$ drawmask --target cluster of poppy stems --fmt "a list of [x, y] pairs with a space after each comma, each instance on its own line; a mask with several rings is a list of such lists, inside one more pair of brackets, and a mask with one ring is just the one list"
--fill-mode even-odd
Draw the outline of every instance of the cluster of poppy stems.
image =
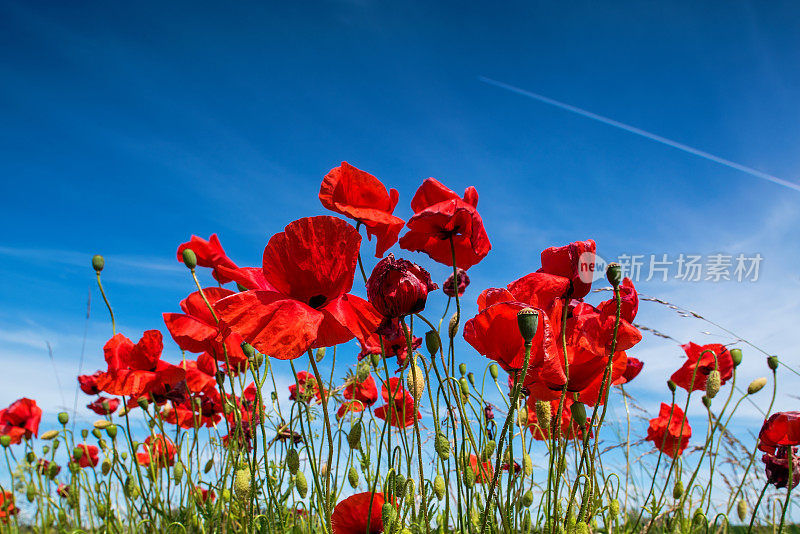
[[[217, 492], [246, 516], [245, 529], [257, 529], [259, 508], [253, 484], [267, 485], [271, 511], [282, 505], [266, 459], [258, 457], [258, 432], [271, 423], [274, 437], [264, 441], [264, 452], [276, 441], [286, 446], [283, 468], [290, 470], [292, 487], [306, 498], [305, 475], [298, 467], [298, 448], [313, 446], [312, 414], [322, 412], [328, 449], [312, 467], [314, 502], [280, 516], [281, 528], [312, 524], [311, 509], [321, 518], [315, 528], [334, 534], [431, 530], [430, 501], [434, 496], [445, 502], [437, 527], [447, 533], [452, 500], [458, 499], [455, 529], [482, 532], [532, 530], [530, 515], [500, 496], [504, 472], [519, 501], [531, 505], [532, 496], [513, 480], [531, 473], [532, 460], [525, 450], [514, 452], [515, 428], [548, 446], [547, 477], [538, 514], [543, 532], [587, 532], [596, 526], [595, 514], [605, 511], [607, 524], [620, 512], [616, 498], [602, 504], [603, 481], [596, 480], [599, 435], [613, 386], [627, 385], [643, 370], [643, 362], [628, 354], [643, 337], [635, 323], [640, 296], [615, 263], [606, 272], [613, 296], [595, 306], [583, 300], [591, 293], [596, 243], [589, 239], [543, 250], [540, 268], [501, 287], [484, 288], [477, 296], [477, 314], [462, 323], [461, 301], [470, 283], [468, 270], [481, 262], [492, 248], [478, 209], [478, 192], [471, 186], [461, 196], [431, 177], [423, 182], [411, 200], [412, 216], [407, 222], [393, 214], [400, 195], [370, 174], [343, 162], [324, 177], [318, 197], [324, 207], [355, 222], [332, 216], [307, 217], [292, 222], [268, 240], [260, 267], [240, 267], [226, 255], [216, 234], [206, 240], [195, 236], [178, 247], [176, 258], [188, 267], [198, 288], [162, 317], [167, 331], [184, 355], [180, 364], [163, 361], [164, 341], [160, 330], [148, 330], [135, 342], [116, 331], [103, 348], [106, 368], [77, 378], [81, 391], [94, 399], [86, 406], [101, 417], [92, 433], [99, 439], [103, 429], [115, 444], [75, 443], [68, 460], [71, 483], [59, 482], [55, 493], [69, 502], [81, 469], [95, 469], [104, 455], [102, 474], [117, 473], [116, 412], [123, 414], [134, 466], [120, 471], [129, 508], [144, 482], [140, 470], [154, 480], [161, 470], [182, 470], [198, 447], [171, 439], [164, 424], [190, 431], [225, 428], [220, 445], [230, 454], [220, 483], [191, 483], [197, 506], [217, 507]], [[683, 344], [686, 360], [668, 382], [672, 397], [649, 422], [646, 437], [659, 453], [671, 459], [670, 474], [691, 441], [692, 431], [686, 413], [692, 391], [701, 391], [707, 408], [741, 363], [741, 351], [720, 344]], [[351, 423], [346, 439], [350, 450], [360, 450], [366, 413], [383, 422], [372, 426], [389, 459], [383, 482], [369, 469], [370, 455], [360, 452], [370, 489], [331, 503], [332, 489], [335, 424]], [[778, 412], [766, 419], [757, 440], [768, 483], [790, 492], [800, 481], [800, 412]], [[500, 369], [508, 374], [507, 390], [498, 389], [509, 406], [504, 424], [495, 423], [494, 405], [482, 400], [476, 439], [468, 414], [474, 375], [460, 368], [462, 378], [455, 378], [454, 341], [460, 330], [466, 343], [491, 362], [487, 370], [497, 384]], [[42, 411], [33, 399], [21, 398], [0, 412], [0, 443], [6, 448], [26, 441], [29, 460], [41, 478], [56, 481], [60, 471], [52, 446], [50, 459], [33, 454], [32, 438], [38, 436]], [[443, 331], [424, 315], [429, 294], [440, 289], [424, 267], [386, 252], [395, 245], [454, 269], [441, 288], [457, 310]], [[271, 359], [291, 361], [294, 382], [288, 387], [293, 417], [270, 419], [279, 396], [262, 396]], [[353, 368], [339, 389], [324, 380], [317, 366], [328, 350], [356, 339], [361, 350], [344, 363]], [[423, 467], [422, 406], [433, 413], [434, 461]], [[570, 442], [575, 444], [578, 469], [564, 501], [559, 490]], [[151, 431], [141, 444], [131, 438], [129, 413], [142, 409]], [[367, 277], [361, 257], [361, 226], [375, 243], [376, 265]], [[13, 491], [0, 491], [0, 525], [18, 513]], [[208, 268], [219, 286], [201, 287], [195, 268]], [[68, 439], [66, 413], [58, 415], [63, 429], [46, 432], [48, 440]], [[351, 293], [359, 269], [365, 285], [367, 299]], [[392, 433], [406, 455], [405, 467], [393, 456]], [[475, 495], [450, 492], [452, 477]], [[688, 392], [684, 408], [674, 402], [678, 387]], [[99, 282], [105, 261], [98, 255], [92, 260]], [[293, 361], [306, 357], [311, 369], [296, 371]], [[425, 338], [413, 335], [414, 322], [426, 324]], [[660, 502], [651, 489], [641, 508]], [[348, 477], [356, 488], [359, 474], [351, 467]], [[765, 384], [755, 380], [747, 394], [754, 394]], [[411, 517], [399, 512], [404, 502], [412, 508]], [[708, 437], [703, 454], [714, 441]], [[440, 396], [448, 407], [440, 411]]]

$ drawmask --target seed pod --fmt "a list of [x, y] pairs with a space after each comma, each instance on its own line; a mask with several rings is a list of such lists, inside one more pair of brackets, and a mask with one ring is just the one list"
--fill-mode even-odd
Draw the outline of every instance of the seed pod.
[[184, 468], [183, 463], [179, 461], [174, 464], [173, 470], [173, 479], [176, 484], [179, 484], [183, 476], [184, 472]]
[[518, 327], [523, 339], [526, 344], [530, 344], [536, 334], [538, 327], [538, 319], [539, 321], [538, 313], [532, 308], [524, 308], [517, 312], [517, 317]]
[[499, 375], [499, 368], [495, 363], [491, 364], [489, 368], [490, 374], [494, 380], [497, 380]]
[[711, 399], [706, 395], [702, 395], [704, 396], [701, 399], [701, 400], [703, 404], [706, 408], [710, 408], [712, 403]]
[[187, 268], [191, 270], [195, 269], [197, 265], [197, 258], [195, 253], [189, 248], [185, 248], [182, 253], [182, 257], [183, 261]]
[[740, 520], [743, 521], [746, 519], [748, 511], [748, 506], [747, 502], [742, 498], [737, 505], [737, 513]]
[[423, 369], [417, 364], [415, 359], [410, 370], [409, 370], [407, 379], [409, 390], [415, 400], [419, 401], [425, 389], [425, 375]]
[[437, 453], [443, 461], [447, 461], [450, 455], [450, 443], [446, 436], [440, 432], [441, 433], [437, 433], [434, 444]]
[[679, 499], [682, 497], [684, 489], [682, 481], [678, 480], [674, 485], [672, 494], [674, 499]]
[[358, 485], [359, 481], [359, 476], [357, 470], [351, 466], [348, 473], [348, 481], [351, 487], [355, 489]]
[[610, 284], [615, 288], [619, 287], [622, 277], [622, 269], [620, 263], [613, 262], [609, 263], [606, 269], [606, 277]]
[[446, 490], [446, 486], [444, 478], [440, 475], [436, 475], [434, 482], [434, 492], [438, 500], [442, 500], [444, 498]]
[[100, 439], [102, 436], [99, 429], [95, 428], [91, 431], [92, 434], [96, 439]]
[[439, 337], [437, 332], [433, 330], [429, 330], [425, 335], [425, 339], [426, 347], [432, 358], [436, 353], [439, 349]]
[[761, 390], [766, 384], [768, 380], [764, 377], [754, 379], [747, 388], [747, 392], [750, 396], [754, 394]]
[[349, 445], [351, 449], [359, 449], [362, 431], [361, 420], [356, 420], [358, 421], [354, 422], [347, 436], [348, 445]]
[[213, 458], [207, 461], [204, 467], [204, 473], [207, 474], [210, 472], [213, 467], [214, 461], [213, 463]]
[[620, 504], [618, 500], [616, 499], [612, 499], [609, 504], [609, 512], [611, 519], [614, 519], [618, 517], [620, 510]]
[[454, 313], [449, 322], [448, 329], [449, 338], [454, 339], [458, 332], [458, 312]]
[[485, 445], [481, 454], [481, 460], [486, 461], [491, 457], [494, 452], [496, 448], [496, 442], [493, 440], [489, 440]]
[[470, 489], [474, 487], [476, 479], [476, 475], [474, 471], [471, 466], [467, 466], [464, 470], [464, 478], [463, 476], [465, 486]]
[[534, 498], [533, 494], [531, 490], [527, 490], [523, 495], [522, 499], [522, 503], [524, 507], [528, 507], [532, 505]]
[[741, 349], [737, 348], [733, 348], [729, 350], [731, 357], [731, 358], [735, 367], [737, 367], [741, 364], [742, 360], [742, 353]]
[[707, 378], [706, 385], [706, 396], [712, 399], [716, 396], [720, 389], [721, 385], [721, 377], [720, 373], [717, 369], [713, 369], [709, 374]]
[[298, 452], [294, 449], [290, 449], [287, 451], [286, 464], [289, 470], [292, 475], [296, 475], [298, 471], [299, 467], [299, 456]]
[[769, 356], [767, 359], [767, 363], [769, 368], [773, 371], [777, 369], [779, 361], [777, 356]]
[[101, 464], [101, 471], [103, 475], [107, 475], [110, 471], [112, 466], [111, 461], [107, 458], [105, 458]]
[[65, 412], [62, 412], [58, 413], [57, 418], [60, 424], [62, 425], [66, 425], [69, 421], [69, 415]]
[[46, 440], [51, 440], [55, 438], [59, 435], [59, 431], [57, 430], [50, 430], [46, 432], [45, 432], [41, 435], [41, 439]]
[[526, 453], [528, 452], [523, 452], [523, 473], [527, 476], [531, 476], [533, 470], [532, 461], [531, 457]]
[[308, 488], [308, 484], [305, 476], [302, 471], [298, 471], [295, 477], [295, 485], [299, 494], [301, 498], [305, 498], [307, 493]]

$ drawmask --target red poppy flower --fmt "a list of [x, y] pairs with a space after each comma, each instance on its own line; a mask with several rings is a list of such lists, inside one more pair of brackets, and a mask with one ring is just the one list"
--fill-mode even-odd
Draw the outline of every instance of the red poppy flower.
[[220, 422], [222, 417], [221, 414], [222, 409], [219, 395], [214, 391], [214, 395], [198, 395], [187, 399], [179, 403], [173, 403], [165, 405], [161, 412], [162, 419], [168, 423], [177, 425], [186, 429], [200, 428], [202, 426], [211, 427]]
[[359, 413], [365, 410], [366, 408], [365, 404], [360, 401], [356, 400], [349, 400], [342, 403], [337, 411], [337, 419], [341, 419], [343, 417], [348, 413]]
[[59, 482], [56, 490], [59, 497], [64, 498], [68, 498], [70, 493], [70, 486]]
[[288, 225], [284, 232], [274, 235], [265, 248], [262, 268], [265, 280], [276, 290], [250, 290], [229, 296], [216, 303], [215, 309], [222, 322], [264, 354], [281, 359], [295, 359], [311, 348], [325, 347], [347, 342], [355, 336], [362, 342], [377, 328], [381, 318], [369, 302], [347, 293], [352, 287], [361, 238], [354, 228], [343, 220], [327, 216], [300, 219]]
[[641, 371], [644, 365], [644, 363], [636, 358], [628, 356], [626, 368], [622, 376], [617, 379], [614, 383], [616, 385], [621, 385], [632, 381]]
[[[391, 377], [388, 383], [384, 383], [381, 394], [384, 400], [387, 404], [376, 408], [374, 412], [375, 417], [386, 421], [391, 409], [391, 419], [389, 419], [389, 425], [400, 428], [404, 428], [413, 425], [415, 419], [414, 400], [410, 393], [406, 391], [403, 382], [397, 377]], [[417, 420], [421, 419], [421, 415], [417, 410], [416, 415]]]
[[87, 405], [87, 407], [99, 415], [104, 416], [109, 415], [115, 412], [119, 406], [120, 402], [119, 399], [104, 397], [100, 397], [93, 402]]
[[572, 298], [581, 299], [589, 293], [594, 275], [596, 246], [593, 240], [574, 242], [562, 247], [551, 247], [542, 251], [541, 256], [542, 268], [538, 271], [562, 277], [570, 281], [571, 286], [567, 294]]
[[527, 424], [535, 440], [543, 441], [549, 440], [553, 432], [557, 432], [559, 437], [564, 437], [569, 440], [574, 438], [583, 436], [583, 432], [579, 425], [572, 418], [571, 407], [574, 401], [570, 396], [565, 396], [560, 419], [556, 415], [560, 401], [560, 398], [544, 400], [549, 404], [551, 417], [550, 428], [542, 428], [538, 420], [536, 412], [536, 403], [537, 399], [531, 394], [527, 400]]
[[[625, 277], [619, 287], [620, 299], [620, 313], [621, 319], [631, 323], [633, 322], [638, 312], [638, 307], [639, 303], [638, 294], [631, 280]], [[600, 313], [614, 317], [616, 316], [616, 302], [614, 298], [612, 298], [599, 304], [597, 308]]]
[[[701, 346], [691, 342], [682, 346], [688, 357], [684, 364], [670, 377], [673, 382], [687, 391], [705, 390], [708, 376], [715, 367], [715, 354], [722, 385], [732, 377], [734, 365], [729, 350], [722, 344], [710, 344]], [[692, 385], [693, 374], [695, 379]]]
[[374, 176], [343, 161], [341, 166], [334, 168], [324, 178], [318, 195], [324, 207], [332, 211], [340, 213], [361, 223], [366, 227], [368, 237], [377, 236], [376, 257], [382, 257], [387, 250], [396, 243], [404, 221], [392, 214], [400, 197], [394, 188], [388, 192], [383, 184]]
[[186, 383], [189, 390], [194, 393], [204, 393], [216, 392], [217, 383], [216, 376], [218, 366], [216, 360], [209, 354], [205, 352], [198, 357], [196, 361], [190, 360], [186, 360], [183, 365], [186, 375]]
[[109, 369], [97, 379], [98, 386], [104, 391], [113, 395], [127, 395], [134, 399], [150, 394], [163, 394], [186, 377], [184, 369], [160, 360], [163, 348], [162, 335], [158, 330], [147, 330], [136, 344], [122, 334], [117, 334], [104, 345], [105, 358]]
[[[358, 361], [371, 354], [381, 354], [381, 338], [383, 341], [383, 349], [387, 358], [396, 356], [399, 367], [403, 367], [407, 358], [408, 348], [406, 337], [399, 319], [393, 319], [386, 325], [384, 325], [380, 334], [376, 333], [370, 335], [362, 345], [362, 349], [358, 356]], [[412, 351], [418, 349], [422, 343], [422, 339], [416, 336], [412, 336]]]
[[[227, 332], [225, 336], [199, 291], [192, 293], [179, 304], [184, 314], [172, 313], [163, 313], [163, 319], [171, 335], [180, 348], [186, 351], [196, 353], [207, 352], [222, 362], [229, 362], [231, 366], [237, 369], [247, 360], [241, 348], [242, 338], [238, 334]], [[236, 293], [223, 288], [210, 287], [203, 290], [203, 294], [212, 306], [222, 299]]]
[[356, 377], [349, 381], [345, 387], [343, 394], [345, 399], [358, 401], [362, 403], [366, 406], [370, 406], [377, 402], [378, 396], [377, 388], [373, 378], [370, 374], [367, 378], [359, 382]]
[[80, 388], [84, 393], [91, 396], [99, 394], [101, 390], [100, 389], [97, 384], [97, 379], [104, 374], [103, 372], [98, 370], [94, 374], [90, 375], [79, 375], [78, 380]]
[[650, 420], [646, 439], [653, 442], [656, 448], [673, 458], [681, 455], [688, 445], [692, 432], [688, 420], [685, 419], [685, 415], [682, 409], [676, 405], [671, 406], [661, 402], [659, 416]]
[[215, 491], [204, 488], [199, 487], [195, 487], [195, 498], [198, 504], [204, 504], [207, 502], [214, 502], [216, 498]]
[[42, 410], [38, 406], [34, 400], [27, 398], [21, 398], [14, 402], [6, 408], [0, 410], [0, 435], [6, 435], [11, 437], [11, 444], [19, 444], [23, 438], [29, 440], [33, 436], [38, 436], [38, 430], [42, 414]]
[[493, 476], [493, 467], [491, 461], [479, 462], [478, 458], [475, 454], [471, 454], [469, 460], [470, 466], [475, 474], [475, 483], [490, 483]]
[[[790, 476], [789, 451], [789, 446], [780, 446], [773, 452], [767, 452], [762, 455], [762, 461], [765, 465], [765, 471], [767, 482], [772, 484], [777, 488], [787, 488]], [[800, 457], [797, 447], [792, 446], [791, 470], [792, 490], [800, 483]]]
[[15, 502], [13, 493], [9, 491], [2, 491], [0, 494], [0, 522], [6, 522], [10, 516], [17, 514], [20, 510], [15, 506]]
[[77, 463], [81, 468], [94, 467], [99, 463], [99, 448], [93, 445], [83, 444], [79, 444], [76, 446], [82, 450], [82, 455], [77, 461], [73, 455], [72, 461]]
[[387, 319], [397, 318], [420, 312], [425, 308], [428, 293], [438, 288], [436, 284], [432, 282], [429, 273], [417, 264], [404, 259], [395, 259], [391, 252], [387, 257], [378, 262], [372, 272], [367, 283], [367, 293], [369, 301], [379, 313], [386, 317], [379, 332], [383, 333], [388, 323]]
[[318, 386], [317, 381], [314, 375], [305, 371], [299, 371], [297, 374], [297, 383], [289, 385], [290, 400], [299, 400], [307, 402], [314, 398], [321, 403], [323, 392], [327, 397], [327, 390]]
[[759, 443], [758, 448], [763, 451], [774, 454], [777, 447], [782, 446], [791, 446], [800, 445], [800, 411], [790, 411], [786, 412], [777, 412], [771, 415], [763, 424], [759, 434]]
[[331, 516], [332, 534], [381, 534], [384, 530], [382, 518], [382, 507], [386, 501], [382, 493], [375, 493], [366, 492], [353, 495], [341, 501], [335, 506]]
[[183, 263], [183, 251], [188, 248], [194, 252], [197, 258], [197, 265], [214, 269], [212, 275], [218, 282], [222, 284], [230, 282], [231, 278], [227, 277], [219, 268], [222, 267], [236, 269], [236, 265], [225, 253], [216, 234], [212, 234], [208, 241], [193, 235], [189, 241], [180, 245], [177, 251], [177, 260]]
[[468, 274], [464, 269], [459, 268], [457, 269], [458, 279], [458, 284], [455, 283], [453, 274], [450, 275], [443, 284], [443, 291], [448, 297], [456, 297], [456, 290], [459, 297], [463, 296], [466, 289], [470, 285], [470, 280]]
[[[467, 321], [464, 327], [464, 339], [481, 354], [495, 361], [505, 370], [510, 373], [521, 370], [523, 366], [525, 353], [524, 341], [519, 331], [517, 313], [529, 305], [519, 302], [503, 302], [489, 306], [481, 311], [478, 315]], [[552, 388], [560, 388], [566, 381], [562, 366], [558, 360], [558, 356], [548, 317], [541, 310], [537, 310], [539, 317], [537, 332], [533, 339], [527, 376], [524, 383], [541, 382]]]
[[157, 468], [161, 468], [174, 465], [176, 452], [175, 445], [167, 438], [161, 434], [156, 434], [147, 437], [145, 441], [141, 446], [144, 452], [137, 452], [136, 457], [139, 464], [146, 467], [152, 464]]
[[417, 191], [411, 202], [411, 206], [415, 213], [407, 224], [409, 230], [399, 241], [401, 248], [412, 251], [423, 252], [439, 263], [452, 266], [453, 258], [450, 241], [452, 236], [457, 267], [467, 269], [481, 261], [492, 248], [481, 218], [477, 211], [478, 194], [474, 187], [467, 187], [463, 199], [454, 192], [433, 178], [427, 178]]

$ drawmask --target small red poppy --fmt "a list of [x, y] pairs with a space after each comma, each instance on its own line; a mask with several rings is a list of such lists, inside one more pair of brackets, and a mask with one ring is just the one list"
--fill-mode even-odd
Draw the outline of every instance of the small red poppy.
[[326, 347], [346, 342], [355, 336], [362, 342], [378, 327], [381, 317], [367, 301], [348, 293], [352, 287], [361, 237], [352, 226], [340, 219], [327, 216], [300, 219], [288, 225], [284, 231], [273, 236], [265, 248], [262, 267], [264, 278], [275, 290], [259, 289], [249, 290], [226, 297], [216, 303], [215, 310], [222, 322], [264, 354], [281, 359], [295, 359], [311, 348]]
[[381, 534], [384, 530], [382, 518], [382, 507], [386, 501], [382, 493], [375, 493], [366, 492], [353, 495], [337, 503], [331, 515], [332, 534]]
[[209, 241], [193, 235], [189, 241], [180, 245], [177, 251], [177, 260], [183, 263], [183, 251], [188, 248], [194, 252], [197, 258], [197, 265], [213, 269], [212, 276], [219, 282], [223, 284], [232, 280], [221, 271], [220, 267], [236, 269], [237, 267], [235, 263], [227, 257], [216, 234], [211, 234]]
[[221, 402], [218, 394], [215, 390], [212, 395], [202, 394], [187, 399], [179, 403], [171, 403], [164, 406], [161, 410], [161, 416], [163, 420], [170, 424], [174, 424], [186, 429], [200, 428], [201, 426], [210, 427], [220, 422], [222, 418], [221, 414], [222, 410]]
[[174, 465], [175, 461], [176, 450], [175, 446], [171, 440], [161, 434], [156, 434], [147, 437], [144, 443], [141, 446], [144, 452], [137, 452], [136, 457], [139, 464], [143, 466], [148, 466], [152, 465], [157, 468], [161, 468]]
[[76, 446], [82, 450], [82, 454], [80, 459], [76, 460], [73, 455], [72, 461], [77, 463], [81, 468], [94, 467], [99, 463], [99, 448], [93, 445], [83, 444], [79, 444]]
[[[391, 377], [388, 383], [384, 383], [381, 394], [384, 400], [387, 404], [376, 408], [374, 412], [375, 417], [386, 421], [391, 412], [391, 419], [388, 419], [390, 425], [400, 428], [404, 428], [413, 425], [415, 419], [414, 400], [410, 393], [405, 388], [401, 380], [397, 377]], [[421, 419], [421, 415], [417, 410], [416, 415], [417, 420]]]
[[6, 522], [10, 516], [17, 514], [20, 510], [15, 506], [15, 502], [13, 493], [9, 491], [2, 491], [0, 494], [0, 522]]
[[734, 365], [729, 350], [722, 344], [710, 344], [701, 346], [691, 342], [682, 346], [688, 358], [681, 367], [671, 376], [671, 380], [680, 387], [688, 391], [696, 391], [705, 390], [708, 376], [715, 367], [715, 355], [722, 386], [732, 377]]
[[38, 430], [42, 414], [42, 410], [38, 406], [34, 400], [27, 398], [21, 398], [14, 402], [6, 408], [0, 410], [0, 435], [5, 435], [10, 436], [12, 444], [17, 444], [21, 442], [23, 438], [29, 440], [33, 436], [38, 436]]
[[566, 296], [577, 299], [581, 299], [589, 293], [594, 275], [596, 246], [593, 240], [574, 242], [562, 247], [550, 247], [541, 252], [542, 268], [538, 271], [562, 277], [570, 281], [571, 286]]
[[761, 451], [774, 454], [777, 447], [782, 446], [793, 446], [800, 445], [800, 411], [790, 411], [786, 412], [777, 412], [771, 415], [763, 424], [759, 434], [759, 443], [758, 447]]
[[453, 266], [453, 253], [450, 242], [451, 236], [455, 251], [456, 266], [466, 270], [481, 261], [491, 249], [491, 244], [486, 233], [482, 220], [477, 211], [478, 194], [474, 187], [467, 187], [463, 198], [433, 178], [427, 178], [417, 191], [411, 202], [411, 206], [415, 213], [407, 223], [409, 230], [399, 241], [401, 248], [412, 251], [423, 252], [439, 263], [449, 266]]
[[100, 397], [86, 406], [100, 416], [104, 416], [109, 415], [115, 412], [119, 406], [120, 403], [119, 399], [104, 397]]
[[671, 406], [661, 402], [659, 416], [650, 420], [646, 439], [653, 442], [656, 448], [673, 458], [680, 456], [687, 447], [692, 434], [691, 428], [682, 409], [675, 404]]
[[368, 239], [377, 236], [376, 257], [382, 257], [386, 251], [397, 242], [399, 233], [404, 225], [404, 221], [392, 214], [398, 202], [399, 194], [394, 188], [388, 192], [383, 184], [374, 176], [351, 165], [343, 161], [341, 166], [334, 168], [324, 178], [318, 195], [324, 207], [332, 211], [342, 214], [363, 224], [367, 231]]
[[373, 377], [370, 375], [362, 381], [358, 381], [356, 377], [353, 377], [344, 388], [343, 395], [345, 399], [358, 401], [366, 406], [370, 406], [377, 402], [378, 396], [377, 388]]
[[479, 462], [478, 458], [475, 454], [471, 454], [469, 460], [470, 466], [475, 474], [475, 483], [489, 483], [492, 481], [493, 473], [493, 467], [491, 461]]
[[641, 371], [643, 369], [644, 363], [638, 359], [628, 356], [626, 368], [622, 376], [617, 379], [614, 383], [616, 385], [621, 385], [632, 381]]
[[459, 268], [457, 269], [458, 279], [458, 284], [455, 283], [454, 275], [452, 274], [447, 278], [443, 285], [443, 291], [448, 297], [454, 298], [457, 292], [458, 296], [462, 297], [470, 283], [469, 277], [467, 273], [464, 269]]
[[327, 396], [327, 390], [320, 388], [314, 375], [305, 371], [299, 371], [297, 374], [297, 383], [288, 386], [290, 394], [289, 400], [299, 400], [304, 402], [308, 402], [315, 398], [317, 402], [321, 402], [323, 393]]
[[[778, 446], [775, 451], [766, 453], [762, 455], [762, 461], [765, 465], [765, 471], [767, 482], [772, 484], [777, 488], [785, 488], [789, 485], [790, 471], [789, 446]], [[800, 483], [800, 455], [797, 447], [791, 446], [791, 472], [792, 490]]]
[[391, 252], [387, 257], [378, 262], [372, 272], [367, 282], [367, 293], [369, 301], [385, 319], [379, 332], [385, 334], [384, 330], [388, 325], [388, 320], [420, 312], [425, 308], [428, 293], [439, 287], [432, 281], [428, 272], [417, 264], [401, 258], [396, 260]]
[[103, 372], [98, 370], [94, 374], [90, 375], [79, 375], [78, 380], [80, 388], [84, 393], [91, 396], [99, 394], [101, 390], [100, 389], [97, 384], [97, 379], [104, 374]]

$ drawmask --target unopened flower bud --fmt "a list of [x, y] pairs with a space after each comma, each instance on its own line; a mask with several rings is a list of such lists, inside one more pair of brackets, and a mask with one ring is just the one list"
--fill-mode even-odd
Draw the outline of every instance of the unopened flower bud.
[[360, 362], [357, 366], [356, 374], [356, 378], [359, 383], [364, 381], [368, 378], [370, 373], [370, 369], [369, 365], [365, 362]]
[[474, 471], [471, 466], [467, 466], [464, 470], [464, 474], [463, 479], [465, 486], [470, 489], [474, 487], [476, 480], [476, 475]]
[[106, 420], [98, 420], [93, 423], [93, 425], [95, 429], [99, 429], [101, 430], [106, 428], [112, 424], [110, 421]]
[[614, 519], [619, 515], [620, 509], [620, 505], [619, 500], [615, 499], [612, 499], [609, 504], [609, 513], [612, 519]]
[[538, 425], [545, 433], [549, 433], [551, 426], [551, 407], [549, 402], [540, 400], [537, 400], [535, 404], [535, 409]]
[[458, 368], [459, 368], [460, 375], [463, 377], [466, 373], [467, 371], [467, 367], [465, 363], [460, 363]]
[[437, 498], [440, 502], [444, 497], [446, 492], [446, 486], [444, 478], [442, 476], [437, 474], [434, 480], [434, 492]]
[[370, 360], [373, 368], [377, 369], [379, 367], [380, 363], [381, 355], [377, 353], [374, 353], [370, 355]]
[[292, 475], [296, 475], [298, 471], [299, 467], [299, 455], [296, 449], [291, 448], [287, 452], [286, 463], [289, 470]]
[[684, 489], [682, 481], [678, 480], [675, 484], [673, 488], [672, 494], [674, 499], [679, 499], [683, 496]]
[[246, 342], [242, 342], [241, 344], [241, 348], [243, 352], [248, 359], [252, 359], [256, 354], [256, 350], [253, 346]]
[[490, 374], [494, 380], [497, 380], [499, 375], [499, 367], [495, 363], [491, 364], [489, 368]]
[[729, 352], [733, 363], [735, 367], [737, 367], [741, 364], [742, 360], [742, 353], [741, 349], [737, 348], [732, 348]]
[[528, 507], [532, 505], [534, 498], [534, 496], [531, 490], [527, 490], [523, 495], [522, 499], [522, 503], [524, 507]]
[[750, 395], [754, 394], [761, 390], [766, 384], [767, 380], [764, 376], [753, 380], [749, 385], [746, 392]]
[[237, 470], [234, 476], [233, 490], [238, 499], [243, 500], [249, 498], [251, 490], [251, 472], [249, 467], [244, 467]]
[[60, 412], [57, 416], [58, 420], [61, 425], [66, 425], [69, 421], [69, 417], [68, 413], [64, 412]]
[[397, 516], [396, 510], [394, 506], [388, 502], [383, 504], [381, 512], [381, 517], [384, 531], [388, 532], [392, 532], [394, 523]]
[[422, 368], [415, 361], [408, 373], [407, 379], [409, 390], [415, 400], [419, 401], [425, 389], [425, 374]]
[[26, 497], [28, 501], [29, 502], [33, 502], [37, 494], [36, 489], [32, 482], [27, 485], [26, 492]]
[[707, 395], [703, 395], [703, 396], [701, 399], [701, 400], [703, 404], [706, 408], [710, 408], [712, 403], [712, 401]]
[[102, 271], [104, 267], [104, 260], [103, 256], [99, 255], [94, 255], [91, 260], [92, 266], [97, 273], [98, 271], [98, 273]]
[[737, 505], [737, 514], [740, 520], [743, 521], [746, 519], [748, 511], [748, 506], [747, 502], [742, 498]]
[[302, 471], [298, 471], [295, 477], [295, 485], [298, 492], [301, 498], [305, 498], [308, 488], [308, 484], [305, 476]]
[[517, 320], [520, 333], [526, 345], [531, 343], [538, 329], [538, 313], [532, 308], [525, 308], [517, 312]]
[[668, 387], [671, 392], [675, 392], [677, 388], [677, 386], [675, 382], [670, 379], [667, 382]]
[[609, 263], [606, 269], [606, 277], [610, 284], [615, 288], [619, 286], [622, 279], [622, 269], [620, 263], [613, 262]]
[[467, 373], [467, 378], [470, 383], [474, 388], [475, 386], [475, 378], [474, 373], [470, 372]]
[[573, 420], [578, 426], [582, 428], [586, 425], [587, 419], [585, 408], [584, 404], [579, 402], [574, 402], [571, 406], [571, 412]]
[[100, 439], [102, 436], [99, 429], [98, 428], [94, 428], [91, 432], [93, 436], [97, 439]]
[[778, 365], [778, 357], [776, 356], [769, 356], [767, 359], [767, 363], [769, 368], [773, 371], [777, 369]]
[[466, 378], [462, 377], [459, 381], [461, 392], [465, 397], [469, 395], [470, 387], [469, 389], [469, 384]]
[[435, 436], [434, 446], [437, 453], [443, 461], [447, 461], [450, 455], [450, 443], [446, 436], [440, 432]]
[[73, 450], [73, 455], [72, 453], [73, 458], [75, 461], [79, 461], [82, 457], [84, 453], [84, 452], [83, 448], [79, 447], [75, 447]]
[[214, 463], [212, 458], [207, 461], [204, 467], [204, 473], [207, 474], [212, 470]]
[[394, 478], [395, 482], [395, 493], [401, 496], [405, 494], [405, 485], [406, 481], [405, 477], [401, 474], [397, 473]]
[[357, 471], [355, 467], [351, 466], [348, 472], [348, 481], [351, 487], [355, 489], [358, 485], [359, 481], [359, 476]]
[[41, 439], [44, 440], [51, 440], [55, 438], [59, 435], [59, 431], [55, 430], [49, 430], [41, 435]]
[[528, 420], [528, 413], [526, 405], [523, 404], [519, 409], [517, 415], [517, 420], [518, 424], [522, 427], [526, 427]]
[[26, 454], [26, 461], [30, 464], [32, 464], [36, 459], [36, 454], [33, 452], [31, 451]]
[[347, 436], [348, 445], [354, 450], [360, 448], [362, 430], [362, 426], [360, 420], [354, 422]]
[[531, 457], [526, 453], [528, 452], [523, 451], [523, 473], [527, 476], [532, 475], [533, 469], [532, 461]]
[[448, 331], [449, 337], [452, 339], [456, 337], [458, 330], [458, 313], [454, 313], [449, 322]]
[[706, 381], [706, 396], [711, 399], [713, 399], [719, 391], [721, 386], [721, 376], [719, 370], [713, 369], [709, 374]]
[[111, 461], [107, 458], [102, 462], [101, 467], [101, 471], [103, 475], [107, 475], [110, 471], [112, 466]]
[[496, 442], [493, 440], [489, 440], [486, 444], [481, 454], [481, 459], [484, 461], [488, 460], [494, 452], [496, 448]]
[[195, 269], [197, 265], [197, 258], [195, 252], [189, 248], [185, 248], [182, 253], [182, 257], [183, 261], [187, 268], [191, 270]]
[[183, 463], [179, 461], [174, 464], [173, 470], [173, 479], [176, 484], [180, 483], [184, 473], [184, 468]]
[[149, 402], [147, 398], [145, 397], [141, 397], [137, 399], [137, 403], [139, 407], [145, 410], [148, 408]]
[[117, 426], [112, 424], [106, 427], [106, 435], [113, 440], [116, 438], [118, 429]]
[[325, 347], [321, 347], [316, 350], [315, 355], [316, 362], [321, 362], [324, 358], [326, 354], [326, 349]]
[[429, 330], [425, 335], [425, 339], [426, 347], [430, 355], [433, 357], [439, 349], [439, 337], [437, 332], [433, 330]]

